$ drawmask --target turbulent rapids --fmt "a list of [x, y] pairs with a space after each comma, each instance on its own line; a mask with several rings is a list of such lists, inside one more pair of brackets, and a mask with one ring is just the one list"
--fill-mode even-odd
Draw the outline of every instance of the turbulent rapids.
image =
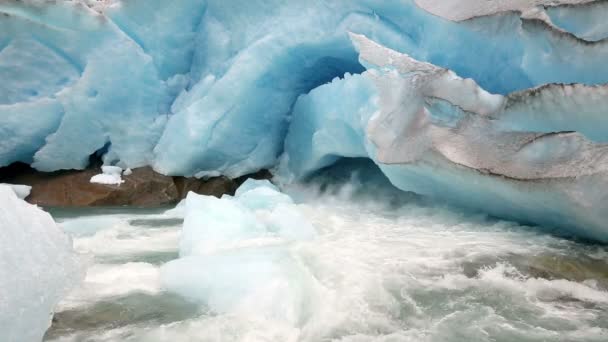
[[436, 206], [416, 196], [399, 192], [376, 172], [362, 171], [345, 182], [336, 176], [317, 183], [291, 187], [284, 196], [266, 183], [245, 185], [235, 198], [189, 197], [183, 205], [168, 211], [114, 210], [56, 211], [55, 216], [65, 230], [74, 234], [74, 245], [79, 252], [93, 254], [84, 284], [60, 304], [46, 339], [53, 341], [315, 341], [334, 339], [344, 341], [487, 341], [489, 336], [499, 341], [603, 341], [608, 327], [608, 248], [590, 246], [537, 233], [531, 228], [478, 215], [467, 215], [444, 206]]
[[[61, 199], [97, 194], [99, 198], [69, 203], [106, 203], [148, 195], [141, 203], [175, 203], [188, 194], [177, 207], [150, 209], [39, 208], [30, 204], [40, 197], [40, 182], [0, 185], [0, 336], [1, 342], [74, 341], [606, 341], [608, 337], [608, 70], [608, 2], [600, 0], [460, 0], [338, 0], [334, 1], [234, 0], [8, 0], [0, 2], [0, 181], [21, 175], [23, 180], [61, 178]], [[197, 194], [206, 180], [223, 186], [209, 190], [218, 197]], [[66, 191], [86, 186], [88, 193]]]

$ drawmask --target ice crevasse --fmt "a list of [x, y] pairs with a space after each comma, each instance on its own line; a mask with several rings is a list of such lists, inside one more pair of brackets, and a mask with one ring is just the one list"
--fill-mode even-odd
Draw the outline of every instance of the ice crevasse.
[[342, 157], [372, 157], [397, 187], [520, 221], [555, 225], [606, 241], [606, 230], [602, 225], [603, 144], [606, 140], [606, 86], [608, 71], [603, 65], [608, 58], [608, 24], [600, 14], [606, 2], [578, 0], [547, 1], [537, 0], [502, 1], [484, 7], [473, 1], [398, 0], [288, 1], [153, 0], [107, 1], [5, 1], [0, 4], [0, 145], [0, 167], [20, 160], [42, 171], [86, 168], [91, 154], [103, 154], [104, 164], [128, 168], [150, 165], [163, 174], [204, 177], [219, 174], [235, 177], [283, 163], [279, 171], [285, 179], [300, 179]]

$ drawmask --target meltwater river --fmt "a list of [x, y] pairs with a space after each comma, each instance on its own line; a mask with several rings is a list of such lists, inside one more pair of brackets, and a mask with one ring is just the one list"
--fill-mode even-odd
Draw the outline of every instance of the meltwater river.
[[288, 252], [307, 272], [301, 281], [313, 285], [300, 288], [307, 317], [294, 324], [258, 315], [257, 302], [242, 303], [238, 311], [218, 313], [163, 290], [160, 278], [160, 266], [177, 257], [183, 214], [176, 211], [124, 209], [52, 210], [54, 217], [74, 238], [75, 248], [90, 258], [85, 282], [60, 304], [45, 341], [378, 341], [602, 341], [608, 341], [608, 247], [564, 239], [524, 226], [425, 202], [413, 196], [382, 192], [371, 197], [350, 184], [327, 191], [291, 189], [299, 211], [313, 223], [318, 235], [314, 240], [289, 243]]

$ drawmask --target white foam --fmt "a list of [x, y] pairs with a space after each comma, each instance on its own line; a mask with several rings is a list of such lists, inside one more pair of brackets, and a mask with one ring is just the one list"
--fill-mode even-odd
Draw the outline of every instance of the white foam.
[[[353, 199], [356, 192], [354, 186], [347, 186], [333, 196], [317, 197], [301, 193], [302, 204], [289, 206], [316, 227], [315, 239], [286, 241], [282, 236], [265, 235], [247, 239], [225, 241], [201, 253], [166, 264], [160, 274], [157, 266], [143, 263], [131, 263], [123, 265], [96, 265], [91, 268], [83, 289], [72, 301], [74, 306], [135, 292], [160, 293], [162, 283], [195, 300], [202, 300], [212, 310], [211, 314], [161, 326], [137, 325], [95, 333], [95, 341], [114, 341], [128, 336], [142, 341], [191, 340], [201, 336], [224, 341], [317, 341], [321, 340], [364, 341], [390, 340], [401, 341], [449, 340], [457, 335], [473, 342], [488, 334], [497, 339], [510, 340], [513, 336], [528, 337], [532, 340], [550, 340], [559, 335], [565, 340], [599, 340], [608, 332], [597, 323], [608, 304], [608, 294], [593, 280], [578, 282], [561, 279], [551, 280], [531, 277], [521, 273], [508, 261], [511, 256], [521, 256], [532, 259], [543, 254], [558, 256], [579, 246], [574, 243], [538, 233], [509, 222], [489, 220], [484, 215], [468, 215], [445, 208], [412, 202], [392, 210], [378, 200]], [[98, 241], [89, 245], [91, 250], [104, 251], [104, 244], [109, 245], [125, 237], [135, 245], [143, 245], [136, 228], [114, 225], [104, 234], [96, 233]], [[597, 258], [607, 255], [604, 247], [576, 250]], [[268, 225], [267, 209], [257, 209], [255, 219]], [[467, 264], [474, 268], [475, 273], [466, 273], [463, 269]], [[124, 249], [118, 248], [115, 253], [130, 253], [125, 242]], [[168, 244], [154, 247], [161, 250]]]
[[140, 293], [155, 294], [161, 292], [159, 267], [148, 263], [128, 263], [120, 265], [100, 264], [96, 264], [89, 267], [83, 284], [69, 295], [61, 304], [62, 309], [85, 305], [101, 300], [113, 297], [126, 295], [132, 293]]

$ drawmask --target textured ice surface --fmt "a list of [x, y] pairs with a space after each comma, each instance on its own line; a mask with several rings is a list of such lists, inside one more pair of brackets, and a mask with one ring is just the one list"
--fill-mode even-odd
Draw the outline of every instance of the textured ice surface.
[[[582, 134], [565, 130], [575, 128], [599, 141], [606, 141], [606, 119], [603, 115], [606, 89], [602, 86], [594, 87], [555, 85], [507, 96], [491, 95], [479, 87], [473, 80], [460, 78], [453, 72], [412, 58], [381, 46], [360, 35], [353, 35], [353, 40], [361, 53], [361, 62], [370, 69], [362, 75], [349, 76], [318, 88], [298, 100], [294, 109], [294, 117], [285, 145], [286, 154], [283, 161], [283, 178], [302, 178], [342, 157], [370, 157], [377, 163], [393, 184], [400, 188], [506, 218], [558, 227], [572, 233], [604, 241], [608, 240], [605, 185], [608, 180], [608, 145], [591, 141]], [[598, 112], [581, 110], [572, 103], [579, 98], [591, 98], [600, 103]], [[595, 122], [595, 127], [582, 125], [579, 121]], [[523, 108], [535, 113], [528, 116]], [[533, 125], [537, 131], [525, 130]]]
[[[0, 4], [0, 74], [3, 81], [0, 90], [1, 120], [9, 120], [0, 131], [3, 142], [1, 155], [9, 154], [0, 161], [1, 166], [16, 161], [32, 162], [36, 168], [46, 171], [69, 168], [84, 168], [88, 163], [90, 155], [106, 146], [110, 146], [105, 159], [116, 160], [130, 166], [140, 166], [149, 163], [152, 149], [162, 130], [170, 99], [167, 83], [161, 80], [151, 57], [109, 19], [75, 2], [59, 2], [42, 6], [33, 6], [9, 0]], [[20, 128], [15, 122], [22, 122]]]
[[459, 21], [481, 16], [485, 16], [503, 12], [509, 12], [514, 11], [525, 12], [536, 7], [551, 5], [549, 6], [565, 5], [584, 4], [593, 2], [593, 0], [493, 0], [489, 1], [469, 0], [415, 0], [416, 4], [434, 14], [452, 20]]
[[608, 23], [605, 19], [606, 11], [608, 11], [608, 3], [604, 1], [599, 1], [583, 6], [551, 7], [546, 10], [554, 25], [574, 34], [578, 37], [591, 41], [597, 41], [608, 38]]
[[55, 223], [50, 215], [18, 198], [10, 186], [0, 185], [0, 340], [8, 342], [39, 342], [50, 323], [51, 317], [55, 306], [68, 290], [78, 283], [82, 275], [80, 262], [72, 249], [72, 242]]
[[[103, 155], [104, 164], [128, 168], [150, 165], [163, 174], [205, 177], [223, 175], [235, 177], [276, 165], [285, 148], [290, 177], [302, 177], [342, 157], [373, 157], [399, 187], [442, 198], [497, 215], [533, 222], [558, 223], [568, 227], [584, 225], [590, 236], [600, 237], [602, 191], [590, 184], [603, 184], [607, 129], [605, 118], [608, 46], [603, 2], [574, 1], [500, 1], [362, 0], [312, 1], [137, 0], [131, 1], [3, 1], [0, 9], [0, 167], [19, 160], [45, 171], [86, 167], [92, 154]], [[409, 55], [411, 59], [388, 53], [379, 45], [370, 45], [361, 60], [347, 33], [362, 34], [388, 48]], [[242, 199], [242, 205], [265, 205], [261, 193]], [[423, 163], [436, 172], [411, 170]], [[421, 173], [446, 179], [426, 181]], [[438, 180], [447, 184], [445, 190], [436, 187]], [[462, 172], [462, 181], [449, 177]], [[486, 194], [469, 197], [470, 191]], [[473, 186], [478, 178], [483, 186]]]
[[186, 202], [185, 218], [180, 245], [180, 259], [173, 261], [162, 267], [162, 282], [168, 290], [205, 304], [214, 312], [222, 313], [249, 310], [253, 307], [261, 317], [285, 320], [292, 323], [297, 322], [302, 314], [301, 307], [305, 301], [300, 267], [286, 247], [293, 241], [307, 241], [315, 237], [315, 229], [297, 208], [289, 196], [283, 194], [273, 185], [266, 181], [256, 181], [250, 180], [240, 187], [235, 197], [225, 196], [221, 199], [189, 193]]
[[[601, 66], [608, 56], [607, 42], [588, 43], [541, 20], [521, 19], [519, 14], [506, 11], [550, 4], [545, 1], [489, 1], [480, 6], [453, 6], [455, 2], [386, 0], [378, 1], [253, 1], [187, 0], [176, 2], [157, 0], [128, 1], [7, 1], [0, 3], [0, 142], [0, 166], [21, 160], [43, 171], [86, 167], [92, 153], [103, 153], [105, 163], [126, 168], [152, 164], [161, 173], [180, 175], [218, 175], [237, 176], [276, 165], [296, 97], [348, 72], [357, 73], [363, 71], [346, 32], [362, 33], [384, 45], [473, 79], [489, 92], [505, 94], [552, 82], [598, 84], [608, 81], [608, 71]], [[555, 26], [586, 39], [601, 38], [605, 21], [593, 15], [592, 4], [578, 7], [549, 7], [544, 19], [555, 21]], [[503, 13], [455, 23], [429, 13], [417, 5], [435, 13], [435, 9], [451, 14], [465, 13], [468, 17]], [[552, 1], [552, 5], [580, 1]]]

